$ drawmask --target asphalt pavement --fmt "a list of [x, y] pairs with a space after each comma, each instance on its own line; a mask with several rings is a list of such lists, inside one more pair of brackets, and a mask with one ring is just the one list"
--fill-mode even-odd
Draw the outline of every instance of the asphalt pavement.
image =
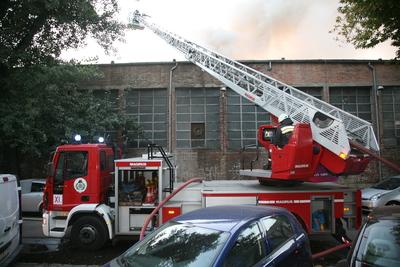
[[48, 238], [43, 235], [41, 225], [42, 219], [40, 215], [36, 214], [24, 214], [23, 219], [22, 236], [23, 248], [13, 267], [40, 267], [44, 266], [49, 267], [56, 267], [101, 266], [124, 252], [128, 248], [135, 243], [136, 240], [122, 240], [114, 244], [108, 243], [105, 248], [98, 251], [81, 251], [73, 248], [68, 240], [62, 240], [58, 238]]

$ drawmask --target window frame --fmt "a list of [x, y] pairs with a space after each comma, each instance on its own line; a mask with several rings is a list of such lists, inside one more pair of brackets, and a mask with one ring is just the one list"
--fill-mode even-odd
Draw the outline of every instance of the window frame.
[[[192, 87], [188, 88], [184, 87], [175, 88], [176, 92], [176, 99], [175, 103], [176, 113], [176, 120], [175, 124], [176, 136], [176, 149], [218, 149], [220, 145], [220, 120], [219, 116], [220, 106], [220, 92], [219, 88], [213, 87]], [[204, 124], [204, 138], [193, 138], [193, 126], [199, 125]]]
[[[278, 251], [290, 241], [294, 241], [296, 237], [296, 231], [290, 219], [286, 216], [282, 214], [278, 214], [276, 215], [272, 215], [264, 217], [260, 220], [260, 224], [263, 230], [264, 237], [266, 241], [268, 251], [267, 256], [271, 256], [272, 255]], [[267, 232], [268, 232], [269, 229], [267, 229], [263, 222], [264, 221], [268, 219], [275, 218], [275, 219], [278, 217], [285, 218], [290, 226], [290, 227], [292, 231], [292, 235], [286, 239], [286, 240], [275, 247], [272, 247], [272, 243], [269, 236]]]
[[[71, 180], [76, 178], [83, 177], [88, 175], [89, 155], [88, 151], [61, 151], [59, 155], [57, 160], [57, 164], [55, 168], [54, 181], [59, 184], [63, 183], [65, 181]], [[66, 168], [68, 168], [67, 164], [66, 163], [67, 159], [67, 155], [70, 155], [74, 153], [80, 153], [84, 154], [86, 158], [84, 159], [86, 162], [85, 172], [80, 175], [69, 175]], [[62, 169], [61, 178], [62, 179], [58, 179], [59, 175], [57, 172], [59, 169], [60, 164], [62, 164], [61, 171]]]

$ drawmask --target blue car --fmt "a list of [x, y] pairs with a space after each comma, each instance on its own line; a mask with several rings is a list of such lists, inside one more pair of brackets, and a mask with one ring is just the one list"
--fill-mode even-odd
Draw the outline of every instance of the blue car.
[[308, 237], [300, 224], [290, 212], [282, 208], [262, 206], [216, 206], [197, 210], [184, 214], [171, 220], [147, 236], [142, 241], [137, 243], [120, 256], [109, 262], [104, 266], [137, 266], [141, 267], [156, 266], [221, 266], [225, 267], [268, 266], [312, 266], [311, 252]]

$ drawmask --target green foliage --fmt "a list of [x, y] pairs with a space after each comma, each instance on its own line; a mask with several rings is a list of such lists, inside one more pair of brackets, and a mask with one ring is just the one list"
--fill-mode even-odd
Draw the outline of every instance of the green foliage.
[[97, 68], [92, 66], [84, 66], [74, 63], [62, 63], [59, 57], [62, 51], [69, 48], [75, 48], [85, 46], [87, 38], [92, 37], [107, 51], [111, 51], [113, 42], [122, 38], [125, 26], [116, 19], [118, 12], [117, 0], [1, 0], [0, 5], [0, 92], [1, 96], [0, 109], [0, 171], [9, 171], [26, 177], [21, 171], [29, 168], [34, 171], [32, 160], [47, 160], [50, 152], [63, 141], [71, 139], [73, 133], [80, 133], [88, 136], [101, 135], [108, 131], [130, 132], [134, 134], [138, 132], [136, 125], [117, 109], [109, 97], [97, 98], [92, 92], [80, 87], [87, 81], [98, 78], [102, 75]]
[[396, 57], [400, 59], [400, 1], [396, 0], [340, 0], [340, 5], [338, 9], [340, 14], [336, 19], [336, 23], [334, 29], [339, 35], [344, 37], [347, 42], [351, 43], [357, 48], [371, 48], [384, 41], [391, 40], [391, 44], [395, 47], [397, 47]]
[[113, 104], [111, 99], [106, 97], [102, 98], [96, 97], [91, 91], [79, 89], [79, 84], [86, 80], [100, 77], [96, 67], [67, 64], [60, 64], [53, 66], [35, 66], [18, 69], [9, 77], [7, 87], [14, 89], [6, 91], [2, 97], [3, 102], [0, 106], [0, 134], [3, 144], [17, 149], [20, 153], [38, 156], [47, 156], [50, 151], [64, 141], [69, 141], [74, 133], [79, 133], [86, 136], [102, 135], [108, 131], [127, 128], [134, 132], [138, 130], [133, 122], [124, 115], [119, 113]]
[[50, 0], [2, 0], [0, 3], [0, 67], [4, 70], [29, 65], [46, 64], [53, 61], [58, 58], [63, 49], [72, 48], [76, 48], [85, 45], [86, 38], [90, 36], [95, 38], [100, 45], [107, 51], [110, 49], [113, 42], [122, 37], [124, 26], [115, 19], [118, 9], [117, 0]]

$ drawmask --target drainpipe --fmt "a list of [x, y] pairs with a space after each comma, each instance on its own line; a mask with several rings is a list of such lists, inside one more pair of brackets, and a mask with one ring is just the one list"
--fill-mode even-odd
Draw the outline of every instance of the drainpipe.
[[168, 126], [168, 150], [171, 154], [172, 152], [172, 117], [173, 119], [172, 112], [172, 86], [173, 80], [172, 82], [173, 77], [173, 73], [176, 68], [177, 68], [178, 64], [174, 58], [172, 62], [176, 64], [170, 69], [169, 82], [168, 102]]
[[[368, 66], [372, 73], [373, 85], [373, 92], [375, 107], [375, 119], [376, 123], [377, 139], [379, 146], [381, 146], [380, 129], [379, 111], [378, 98], [378, 90], [376, 78], [376, 71], [374, 66], [373, 66], [369, 61]], [[378, 161], [378, 162], [379, 182], [382, 178], [382, 165], [380, 161]], [[378, 153], [379, 157], [381, 157], [381, 150], [379, 150]]]

